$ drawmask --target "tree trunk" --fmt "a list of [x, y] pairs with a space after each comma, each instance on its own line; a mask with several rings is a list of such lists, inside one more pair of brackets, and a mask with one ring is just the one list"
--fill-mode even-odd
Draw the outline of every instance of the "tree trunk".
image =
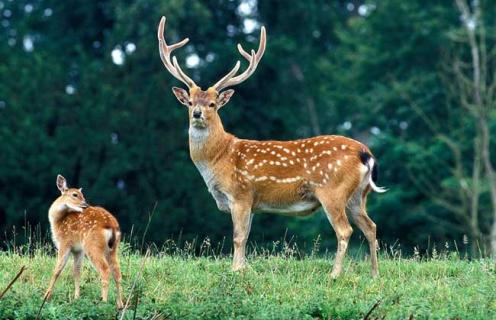
[[479, 124], [481, 131], [481, 136], [482, 158], [487, 176], [488, 183], [490, 190], [491, 201], [493, 214], [492, 213], [493, 219], [490, 235], [490, 241], [491, 255], [496, 258], [496, 175], [493, 167], [491, 162], [490, 147], [490, 135], [488, 123], [485, 119], [481, 116], [479, 120]]

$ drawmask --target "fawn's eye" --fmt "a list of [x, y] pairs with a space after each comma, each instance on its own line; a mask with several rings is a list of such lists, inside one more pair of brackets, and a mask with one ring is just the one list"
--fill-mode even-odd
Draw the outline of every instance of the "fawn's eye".
[[188, 101], [188, 105], [190, 106], [194, 105], [192, 103], [192, 101]]
[[215, 103], [211, 102], [209, 105], [209, 107], [214, 108], [216, 106]]
[[72, 195], [73, 197], [77, 197], [79, 195], [77, 193], [73, 193]]

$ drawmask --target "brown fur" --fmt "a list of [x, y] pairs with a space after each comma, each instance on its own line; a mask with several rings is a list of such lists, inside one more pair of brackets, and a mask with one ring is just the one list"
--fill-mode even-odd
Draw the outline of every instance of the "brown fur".
[[102, 300], [107, 302], [109, 280], [112, 272], [116, 285], [116, 298], [118, 308], [122, 308], [121, 276], [118, 258], [118, 248], [121, 238], [119, 225], [115, 217], [104, 208], [88, 206], [80, 189], [67, 188], [64, 177], [59, 176], [57, 181], [61, 194], [52, 204], [49, 211], [49, 216], [53, 240], [58, 250], [57, 261], [48, 289], [45, 295], [47, 299], [51, 297], [54, 285], [65, 265], [71, 252], [74, 256], [75, 298], [79, 298], [80, 292], [80, 271], [84, 255], [87, 255], [100, 275], [102, 284]]
[[[310, 214], [322, 206], [336, 233], [338, 245], [332, 276], [337, 277], [342, 269], [342, 264], [352, 230], [346, 212], [364, 233], [369, 243], [373, 276], [377, 275], [376, 238], [376, 227], [365, 211], [366, 197], [370, 189], [369, 183], [374, 186], [371, 177], [374, 161], [369, 149], [360, 142], [341, 136], [322, 136], [292, 141], [262, 141], [239, 139], [225, 131], [217, 111], [228, 102], [234, 91], [221, 89], [236, 85], [247, 79], [255, 70], [264, 53], [266, 45], [265, 28], [261, 29], [259, 49], [251, 55], [238, 46], [242, 56], [250, 62], [249, 67], [241, 74], [235, 77], [239, 67], [239, 63], [224, 77], [204, 92], [180, 68], [175, 60], [171, 62], [170, 57], [172, 51], [184, 45], [187, 39], [169, 47], [163, 36], [165, 20], [163, 16], [158, 29], [160, 54], [165, 67], [173, 76], [187, 85], [190, 92], [174, 86], [173, 91], [178, 100], [188, 107], [190, 121], [189, 136], [190, 156], [203, 177], [220, 210], [231, 213], [233, 224], [233, 237], [234, 247], [233, 270], [239, 270], [246, 265], [245, 250], [254, 212], [270, 212], [298, 216]], [[382, 188], [375, 187], [376, 192], [385, 192]], [[364, 154], [368, 155], [366, 163], [363, 159]]]
[[[220, 95], [212, 96], [212, 90], [203, 91], [197, 87], [189, 93], [179, 88], [173, 89], [177, 97], [186, 97], [190, 118], [190, 156], [202, 173], [221, 210], [230, 212], [233, 218], [235, 251], [233, 269], [241, 269], [245, 264], [244, 250], [251, 224], [252, 214], [267, 211], [287, 215], [300, 216], [309, 215], [322, 206], [336, 232], [338, 240], [338, 250], [332, 276], [338, 276], [342, 268], [342, 263], [352, 231], [346, 212], [364, 233], [369, 241], [372, 265], [372, 274], [377, 276], [375, 225], [368, 216], [365, 210], [366, 197], [369, 191], [368, 182], [371, 173], [369, 168], [361, 161], [360, 155], [363, 151], [371, 154], [367, 146], [355, 140], [341, 136], [329, 135], [291, 141], [261, 141], [240, 139], [226, 132], [218, 113]], [[194, 110], [201, 111], [201, 120], [195, 119], [192, 115]], [[211, 107], [212, 101], [217, 101], [217, 106]], [[360, 193], [360, 197], [354, 197], [355, 193]], [[298, 208], [302, 203], [305, 207]]]

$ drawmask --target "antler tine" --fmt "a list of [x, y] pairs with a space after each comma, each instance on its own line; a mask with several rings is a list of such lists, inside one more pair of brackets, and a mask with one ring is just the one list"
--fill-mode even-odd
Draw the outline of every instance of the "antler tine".
[[165, 40], [164, 33], [166, 18], [163, 16], [160, 21], [157, 34], [159, 43], [159, 47], [160, 55], [162, 61], [166, 69], [176, 78], [188, 86], [189, 89], [196, 86], [195, 82], [183, 72], [180, 68], [178, 64], [174, 65], [171, 61], [171, 53], [176, 49], [183, 47], [189, 40], [189, 38], [186, 38], [177, 43], [168, 46]]
[[219, 91], [224, 87], [223, 84], [234, 76], [238, 71], [240, 67], [240, 61], [238, 60], [232, 70], [222, 78], [215, 84], [211, 87], [213, 88], [218, 91]]
[[182, 70], [179, 65], [175, 56], [173, 56], [173, 64], [176, 71], [178, 72], [179, 76], [191, 84], [191, 86], [185, 82], [188, 86], [190, 88], [194, 87], [196, 85], [193, 80], [186, 75]]
[[219, 91], [227, 87], [236, 85], [246, 80], [253, 74], [265, 51], [266, 45], [266, 30], [262, 25], [260, 38], [259, 47], [256, 54], [254, 50], [251, 50], [251, 54], [247, 53], [239, 43], [237, 46], [238, 50], [245, 59], [249, 61], [249, 66], [244, 72], [239, 75], [234, 77], [234, 73], [230, 72], [212, 87], [218, 91]]

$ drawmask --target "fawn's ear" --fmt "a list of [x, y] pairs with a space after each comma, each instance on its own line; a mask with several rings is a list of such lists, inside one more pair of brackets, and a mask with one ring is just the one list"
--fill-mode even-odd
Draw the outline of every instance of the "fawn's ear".
[[190, 97], [187, 91], [181, 88], [175, 87], [173, 87], [172, 90], [174, 94], [180, 103], [186, 106], [189, 106]]
[[229, 89], [220, 93], [217, 98], [217, 106], [219, 109], [227, 103], [230, 99], [234, 93], [234, 91], [233, 89]]
[[58, 188], [62, 194], [66, 191], [68, 190], [66, 179], [61, 175], [60, 174], [57, 176], [57, 180], [56, 183]]

